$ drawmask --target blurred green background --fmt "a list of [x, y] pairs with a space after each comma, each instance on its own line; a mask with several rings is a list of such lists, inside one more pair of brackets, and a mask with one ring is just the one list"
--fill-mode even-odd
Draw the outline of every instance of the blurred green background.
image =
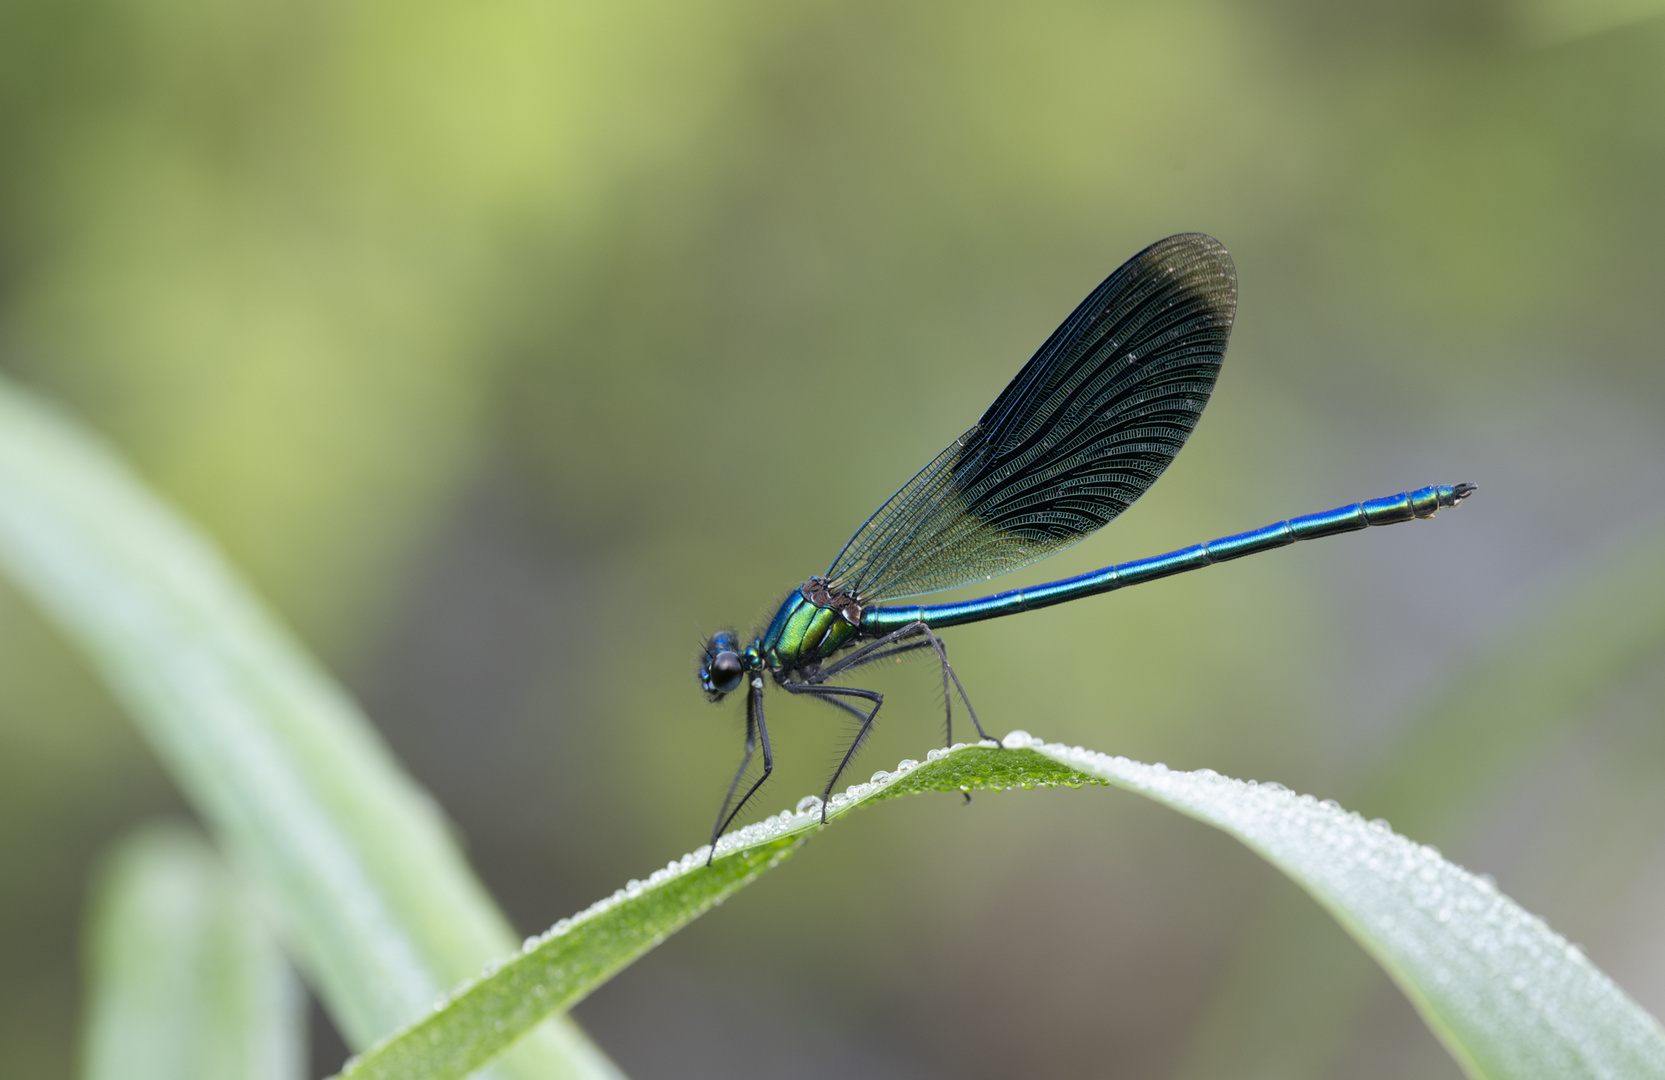
[[[1630, 634], [1597, 682], [1517, 729], [1501, 714], [1457, 752], [1430, 735], [1473, 667], [1531, 634], [1553, 659], [1567, 599], [1604, 586], [1618, 608], [1635, 598], [1603, 573], [1662, 567], [1665, 490], [1665, 6], [1648, 0], [1411, 2], [665, 3], [12, 0], [0, 15], [0, 365], [111, 436], [154, 484], [201, 522], [365, 704], [400, 756], [452, 815], [477, 867], [523, 929], [533, 932], [702, 842], [741, 747], [739, 705], [707, 706], [692, 675], [700, 631], [750, 623], [830, 558], [869, 511], [974, 419], [1038, 343], [1105, 273], [1161, 235], [1202, 229], [1229, 245], [1242, 280], [1237, 331], [1213, 405], [1169, 476], [1113, 529], [1003, 584], [1042, 580], [1426, 483], [1480, 482], [1479, 497], [1438, 521], [1306, 546], [1068, 607], [953, 632], [956, 665], [985, 722], [1130, 756], [1278, 781], [1379, 814], [1497, 882], [1575, 941], [1655, 1015], [1665, 1012], [1664, 635]], [[1054, 793], [908, 801], [857, 817], [603, 988], [577, 1015], [633, 1077], [1458, 1076], [1406, 1004], [1309, 901], [1227, 839], [1123, 794]], [[79, 661], [5, 585], [0, 605], [0, 1076], [68, 1077], [74, 1068], [82, 910], [96, 853], [139, 820], [184, 809], [150, 754]], [[760, 812], [820, 789], [847, 726], [833, 709], [771, 697], [778, 769]], [[940, 697], [928, 665], [904, 665], [873, 680], [890, 704], [852, 780], [936, 745]], [[314, 1072], [332, 1072], [344, 1051], [314, 1009]]]

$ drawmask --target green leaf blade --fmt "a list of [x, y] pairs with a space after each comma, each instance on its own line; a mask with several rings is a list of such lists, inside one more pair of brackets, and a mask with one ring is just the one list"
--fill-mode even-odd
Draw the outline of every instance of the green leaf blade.
[[[1336, 805], [1280, 787], [1225, 778], [1209, 771], [1180, 772], [1074, 748], [1042, 744], [1033, 749], [1104, 781], [1145, 795], [1235, 836], [1310, 893], [1387, 970], [1459, 1063], [1476, 1078], [1600, 1078], [1665, 1078], [1665, 1031], [1573, 946], [1486, 881], [1443, 859], [1436, 849], [1408, 840], [1381, 822], [1370, 823]], [[1025, 740], [1008, 736], [1007, 745], [1023, 745]]]
[[634, 959], [792, 854], [808, 824], [798, 820], [792, 829], [706, 865], [707, 847], [688, 855], [640, 882], [632, 881], [625, 888], [525, 943], [522, 951], [459, 989], [429, 1016], [348, 1063], [340, 1076], [361, 1080], [426, 1077], [462, 1077], [487, 1062], [547, 1015], [570, 1007]]
[[[866, 805], [906, 794], [1108, 784], [1143, 795], [1233, 835], [1311, 893], [1394, 978], [1458, 1061], [1476, 1079], [1527, 1080], [1542, 1078], [1665, 1080], [1665, 1031], [1577, 950], [1491, 885], [1386, 827], [1277, 785], [1235, 780], [1206, 770], [1183, 772], [1043, 741], [1015, 731], [1003, 741], [932, 751], [924, 763], [908, 761], [832, 798], [828, 821]], [[442, 1008], [363, 1055], [342, 1074], [352, 1080], [448, 1080], [465, 1075], [547, 1012], [572, 1005], [636, 956], [754, 879], [821, 827], [819, 801], [807, 798], [796, 812], [785, 811], [722, 838], [711, 866], [704, 847], [551, 929], [492, 972], [460, 988]]]
[[[32, 396], [0, 380], [0, 563], [53, 621], [90, 656], [237, 869], [254, 881], [278, 917], [286, 940], [350, 1044], [358, 1048], [425, 1014], [447, 989], [513, 948], [516, 936], [463, 859], [437, 806], [403, 771], [352, 701], [265, 610], [210, 543], [151, 494], [108, 448]], [[512, 1077], [614, 1078], [619, 1072], [570, 1020], [562, 1018], [525, 1042], [500, 1066]]]
[[[514, 1075], [616, 1076], [610, 1064], [570, 1024], [540, 1025], [645, 950], [769, 868], [821, 824], [818, 803], [725, 836], [712, 867], [698, 851], [543, 937], [430, 1014], [428, 1002], [514, 947], [506, 924], [468, 871], [434, 805], [399, 769], [352, 705], [257, 605], [206, 542], [159, 505], [106, 450], [24, 395], [0, 385], [0, 560], [94, 658], [231, 855], [272, 900], [308, 969], [356, 1046], [404, 1023], [415, 1025], [376, 1046], [355, 1068], [362, 1076], [457, 1077], [515, 1043], [502, 1067]], [[1236, 836], [1303, 886], [1387, 969], [1466, 1070], [1487, 1079], [1665, 1077], [1665, 1038], [1657, 1023], [1553, 932], [1487, 884], [1392, 831], [1280, 788], [1161, 768], [1012, 735], [1002, 746], [960, 746], [883, 774], [834, 798], [830, 816], [906, 793], [1108, 783], [1140, 793]]]
[[276, 941], [244, 891], [198, 834], [182, 826], [150, 826], [129, 837], [106, 859], [94, 901], [88, 936], [88, 1001], [82, 1039], [82, 1080], [302, 1080], [305, 1074], [305, 997]]
[[[1632, 682], [1665, 642], [1665, 529], [1656, 526], [1572, 570], [1570, 577], [1523, 606], [1511, 630], [1460, 664], [1460, 677], [1441, 687], [1411, 719], [1401, 744], [1378, 756], [1347, 801], [1370, 815], [1386, 817], [1407, 834], [1438, 840], [1451, 836], [1455, 822], [1547, 747], [1603, 714], [1589, 706]], [[1175, 1080], [1203, 1080], [1228, 1073], [1275, 1074], [1287, 1080], [1316, 1080], [1336, 1073], [1340, 1042], [1370, 993], [1370, 972], [1363, 958], [1338, 946], [1308, 918], [1305, 901], [1285, 893], [1266, 903], [1246, 939], [1253, 944], [1239, 955], [1193, 1033]]]

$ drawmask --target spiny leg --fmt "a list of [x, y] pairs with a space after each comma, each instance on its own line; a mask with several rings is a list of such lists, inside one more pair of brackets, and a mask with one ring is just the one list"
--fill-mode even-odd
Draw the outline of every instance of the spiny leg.
[[[886, 638], [874, 643], [875, 649], [855, 654], [826, 672], [820, 674], [811, 681], [818, 682], [828, 674], [843, 674], [855, 669], [888, 659], [898, 658], [904, 654], [928, 648], [937, 648], [940, 660], [941, 647], [937, 641], [928, 636], [926, 638], [901, 644], [888, 643]], [[946, 744], [952, 746], [952, 693], [948, 679], [948, 669], [944, 665], [943, 684], [945, 698]], [[887, 637], [891, 638], [905, 634], [920, 635], [923, 624], [914, 624]]]
[[821, 695], [815, 695], [817, 699], [842, 710], [849, 714], [859, 721], [865, 721], [867, 715], [866, 711], [841, 700], [837, 696]]
[[807, 680], [810, 684], [818, 684], [845, 671], [861, 666], [892, 654], [888, 651], [879, 655], [875, 654], [896, 642], [905, 638], [918, 635], [924, 623], [912, 623], [862, 646], [843, 658], [822, 668]]
[[[974, 710], [946, 656], [946, 646], [922, 623], [929, 643], [936, 649], [944, 676], [944, 690], [948, 723], [947, 740], [948, 745], [952, 746], [951, 696], [947, 685], [951, 679], [973, 721], [982, 741], [993, 741], [990, 736], [983, 730]], [[973, 800], [970, 791], [963, 792], [965, 805], [969, 806]]]
[[[901, 655], [930, 647], [930, 642], [923, 640], [918, 640], [898, 645], [892, 645], [864, 656], [855, 662], [847, 665], [841, 663], [832, 674], [843, 675], [852, 670], [890, 659], [899, 658]], [[810, 684], [818, 685], [824, 682], [827, 677], [827, 672], [821, 672], [805, 681]]]
[[[770, 776], [773, 766], [773, 758], [762, 705], [763, 685], [761, 677], [753, 677], [748, 695], [747, 704], [747, 728], [744, 757], [721, 807], [713, 830], [707, 863], [708, 867], [714, 858], [717, 841], [746, 803]], [[763, 759], [763, 772], [730, 812], [729, 807], [750, 763], [755, 748], [760, 740]]]
[[[809, 681], [819, 684], [828, 678], [856, 668], [912, 650], [929, 646], [936, 651], [942, 668], [944, 683], [947, 745], [952, 745], [952, 714], [950, 682], [961, 698], [982, 740], [993, 741], [982, 727], [957, 676], [948, 661], [944, 644], [925, 622], [914, 622], [907, 625], [866, 645], [835, 663], [824, 668]], [[893, 643], [911, 636], [924, 636], [924, 641], [898, 646]]]
[[790, 692], [818, 697], [842, 706], [846, 704], [835, 701], [837, 697], [854, 697], [873, 702], [872, 708], [865, 716], [858, 732], [827, 784], [822, 797], [822, 823], [826, 822], [827, 809], [833, 788], [864, 742], [870, 732], [877, 714], [883, 703], [883, 695], [876, 691], [847, 687], [826, 686], [808, 683], [786, 683], [785, 688]]
[[[946, 656], [946, 646], [930, 629], [928, 625], [920, 623], [924, 634], [937, 653], [939, 658], [944, 676], [944, 687], [945, 699], [950, 697], [948, 687], [950, 679], [962, 700], [982, 741], [995, 741], [983, 729], [960, 683]], [[952, 746], [951, 707], [949, 713], [949, 744]]]
[[[927, 641], [919, 641], [869, 655], [853, 667], [858, 667], [890, 658], [899, 654], [929, 647], [931, 643]], [[845, 711], [865, 722], [868, 714], [842, 701], [830, 693], [817, 695], [820, 699]], [[963, 792], [965, 804], [970, 804], [973, 798], [969, 792]], [[835, 693], [838, 688], [818, 688]], [[811, 689], [803, 693], [815, 693]], [[945, 684], [945, 695], [947, 689]]]

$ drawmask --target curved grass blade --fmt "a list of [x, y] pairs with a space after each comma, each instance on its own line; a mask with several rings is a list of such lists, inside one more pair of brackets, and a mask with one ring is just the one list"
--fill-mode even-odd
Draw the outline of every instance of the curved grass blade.
[[[254, 598], [211, 544], [151, 495], [106, 447], [24, 392], [0, 380], [0, 560], [20, 587], [92, 660], [238, 870], [247, 875], [279, 918], [280, 929], [349, 1043], [359, 1048], [423, 1014], [446, 989], [513, 948], [514, 934], [465, 862], [435, 804], [401, 769], [354, 704]], [[527, 1041], [501, 1066], [506, 1075], [530, 1077], [617, 1077], [617, 1071], [570, 1020], [562, 1018]]]
[[[1516, 621], [1518, 628], [1461, 666], [1461, 677], [1414, 717], [1400, 746], [1381, 757], [1349, 802], [1369, 814], [1383, 816], [1407, 832], [1445, 843], [1464, 813], [1545, 746], [1600, 712], [1590, 707], [1632, 677], [1665, 643], [1665, 527], [1656, 526], [1621, 548], [1585, 561], [1576, 577], [1546, 595]], [[1277, 896], [1269, 899], [1244, 938], [1251, 944], [1236, 961], [1195, 1030], [1177, 1080], [1198, 1080], [1230, 1073], [1279, 1075], [1287, 1080], [1310, 1080], [1334, 1074], [1338, 1049], [1371, 988], [1368, 965], [1314, 924], [1300, 898]]]
[[88, 1002], [82, 1040], [82, 1080], [302, 1080], [306, 1073], [304, 994], [280, 948], [243, 889], [196, 831], [178, 826], [150, 826], [127, 838], [105, 861], [96, 890], [88, 936]]
[[[1665, 1031], [1573, 947], [1490, 885], [1385, 827], [1277, 785], [1238, 781], [1206, 771], [1182, 772], [1037, 740], [1013, 731], [998, 749], [990, 743], [931, 752], [924, 764], [908, 761], [834, 797], [828, 811], [834, 819], [860, 806], [910, 793], [1107, 784], [1135, 791], [1235, 836], [1302, 886], [1389, 972], [1469, 1075], [1495, 1080], [1549, 1077], [1665, 1080]], [[723, 837], [710, 867], [703, 847], [525, 943], [522, 952], [456, 992], [436, 1012], [350, 1063], [343, 1080], [445, 1080], [463, 1075], [507, 1046], [542, 1015], [574, 1004], [625, 964], [784, 858], [797, 844], [822, 828], [818, 799]]]

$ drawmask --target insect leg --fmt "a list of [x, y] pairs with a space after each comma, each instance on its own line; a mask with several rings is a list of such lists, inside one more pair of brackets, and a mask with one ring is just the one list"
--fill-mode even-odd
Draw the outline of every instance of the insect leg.
[[835, 696], [816, 694], [817, 699], [844, 711], [861, 721], [865, 721], [867, 715], [866, 711], [839, 699]]
[[[930, 647], [930, 642], [923, 640], [919, 640], [897, 645], [891, 645], [885, 648], [857, 658], [851, 663], [840, 662], [831, 673], [837, 675], [910, 652]], [[824, 682], [828, 673], [824, 671], [818, 673], [806, 681], [813, 684]]]
[[865, 716], [858, 732], [827, 784], [822, 797], [822, 823], [826, 821], [827, 806], [833, 788], [860, 748], [871, 731], [875, 718], [883, 703], [883, 695], [876, 691], [847, 687], [828, 686], [805, 683], [786, 683], [785, 687], [789, 692], [814, 696], [830, 700], [839, 697], [853, 697], [872, 702], [872, 708]]
[[[880, 638], [821, 670], [811, 681], [817, 683], [857, 667], [928, 645], [936, 651], [942, 668], [945, 703], [947, 745], [952, 745], [952, 692], [958, 692], [970, 715], [981, 739], [988, 741], [992, 739], [982, 727], [957, 676], [947, 659], [945, 645], [925, 622], [914, 622]], [[922, 636], [925, 641], [899, 645], [894, 643], [911, 636]]]
[[[972, 719], [980, 738], [985, 741], [995, 741], [983, 729], [959, 681], [946, 656], [946, 646], [930, 629], [928, 625], [920, 623], [922, 632], [938, 654], [944, 677], [944, 687], [945, 699], [949, 698], [949, 684], [951, 680]], [[951, 706], [949, 712], [949, 745], [952, 745]]]
[[818, 684], [840, 673], [870, 662], [876, 652], [902, 639], [918, 635], [926, 625], [922, 623], [912, 623], [864, 645], [850, 654], [820, 670], [810, 681]]
[[[713, 830], [707, 864], [711, 864], [718, 840], [746, 803], [769, 777], [773, 767], [773, 758], [763, 710], [763, 686], [761, 677], [754, 677], [747, 697], [747, 728], [744, 757], [721, 807]], [[761, 741], [763, 768], [761, 776], [750, 786], [731, 811], [729, 807], [750, 763], [755, 748]]]

